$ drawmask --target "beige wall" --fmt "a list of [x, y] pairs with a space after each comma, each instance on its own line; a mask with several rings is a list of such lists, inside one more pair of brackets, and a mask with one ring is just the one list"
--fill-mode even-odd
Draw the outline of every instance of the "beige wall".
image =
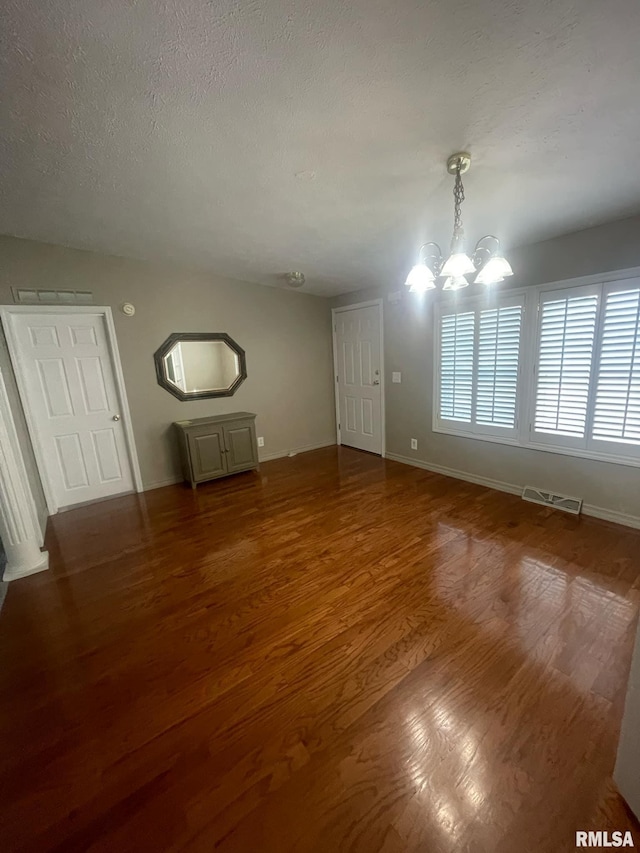
[[[384, 296], [385, 367], [387, 452], [517, 486], [533, 485], [580, 497], [589, 505], [640, 518], [640, 469], [436, 433], [432, 432], [433, 362], [433, 293], [421, 300], [413, 298], [401, 285], [384, 290], [367, 290], [333, 299], [333, 306], [350, 304], [379, 296]], [[524, 286], [640, 266], [640, 216], [541, 243], [508, 253], [515, 271], [513, 286]], [[401, 301], [395, 304], [387, 300], [388, 293], [399, 290], [403, 291]], [[391, 384], [391, 371], [402, 371], [402, 384]], [[418, 451], [409, 450], [411, 437], [418, 439]]]
[[[257, 433], [265, 438], [264, 458], [335, 442], [335, 428], [329, 300], [297, 292], [240, 282], [199, 272], [144, 263], [6, 237], [0, 237], [0, 304], [12, 303], [10, 286], [87, 289], [93, 291], [95, 304], [112, 306], [144, 486], [151, 487], [174, 480], [180, 471], [169, 426], [175, 420], [242, 410], [257, 413]], [[248, 377], [233, 397], [189, 402], [179, 401], [156, 383], [153, 353], [172, 331], [221, 331], [229, 333], [246, 352]], [[126, 301], [136, 305], [135, 317], [126, 317], [118, 308]], [[4, 369], [8, 356], [0, 349], [0, 363]]]

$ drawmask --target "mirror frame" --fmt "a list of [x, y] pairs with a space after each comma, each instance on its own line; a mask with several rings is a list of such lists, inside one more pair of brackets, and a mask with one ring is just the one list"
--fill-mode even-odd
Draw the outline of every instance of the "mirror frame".
[[[238, 388], [247, 377], [246, 360], [245, 351], [226, 333], [184, 332], [182, 333], [172, 333], [154, 353], [154, 358], [157, 381], [159, 385], [181, 401], [186, 401], [199, 399], [232, 396]], [[240, 374], [228, 389], [191, 392], [184, 392], [173, 384], [166, 376], [164, 368], [164, 359], [176, 343], [187, 341], [221, 341], [227, 344], [238, 356]]]

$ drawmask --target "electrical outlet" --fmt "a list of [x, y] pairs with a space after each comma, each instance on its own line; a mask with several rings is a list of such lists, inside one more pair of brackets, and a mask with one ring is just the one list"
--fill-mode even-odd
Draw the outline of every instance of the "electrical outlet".
[[413, 438], [410, 441], [412, 451], [413, 450], [417, 450], [418, 448], [418, 443], [417, 439]]
[[401, 383], [401, 372], [392, 372], [392, 383]]
[[257, 441], [258, 447], [264, 447], [264, 437], [261, 436], [257, 438]]

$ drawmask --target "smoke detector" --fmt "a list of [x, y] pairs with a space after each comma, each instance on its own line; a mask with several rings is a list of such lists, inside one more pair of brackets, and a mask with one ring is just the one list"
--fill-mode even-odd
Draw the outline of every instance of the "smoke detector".
[[298, 271], [291, 271], [293, 272], [286, 273], [284, 277], [288, 285], [293, 288], [298, 288], [304, 285], [305, 281], [305, 277], [303, 273]]

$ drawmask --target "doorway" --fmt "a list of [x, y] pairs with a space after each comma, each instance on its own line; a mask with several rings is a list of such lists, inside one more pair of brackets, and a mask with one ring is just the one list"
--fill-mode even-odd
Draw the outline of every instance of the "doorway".
[[4, 306], [1, 310], [1, 316], [49, 512], [142, 489], [129, 411], [110, 309], [84, 306], [53, 307]]
[[333, 309], [333, 340], [336, 392], [337, 443], [384, 456], [385, 446], [384, 391], [382, 300], [374, 301]]

